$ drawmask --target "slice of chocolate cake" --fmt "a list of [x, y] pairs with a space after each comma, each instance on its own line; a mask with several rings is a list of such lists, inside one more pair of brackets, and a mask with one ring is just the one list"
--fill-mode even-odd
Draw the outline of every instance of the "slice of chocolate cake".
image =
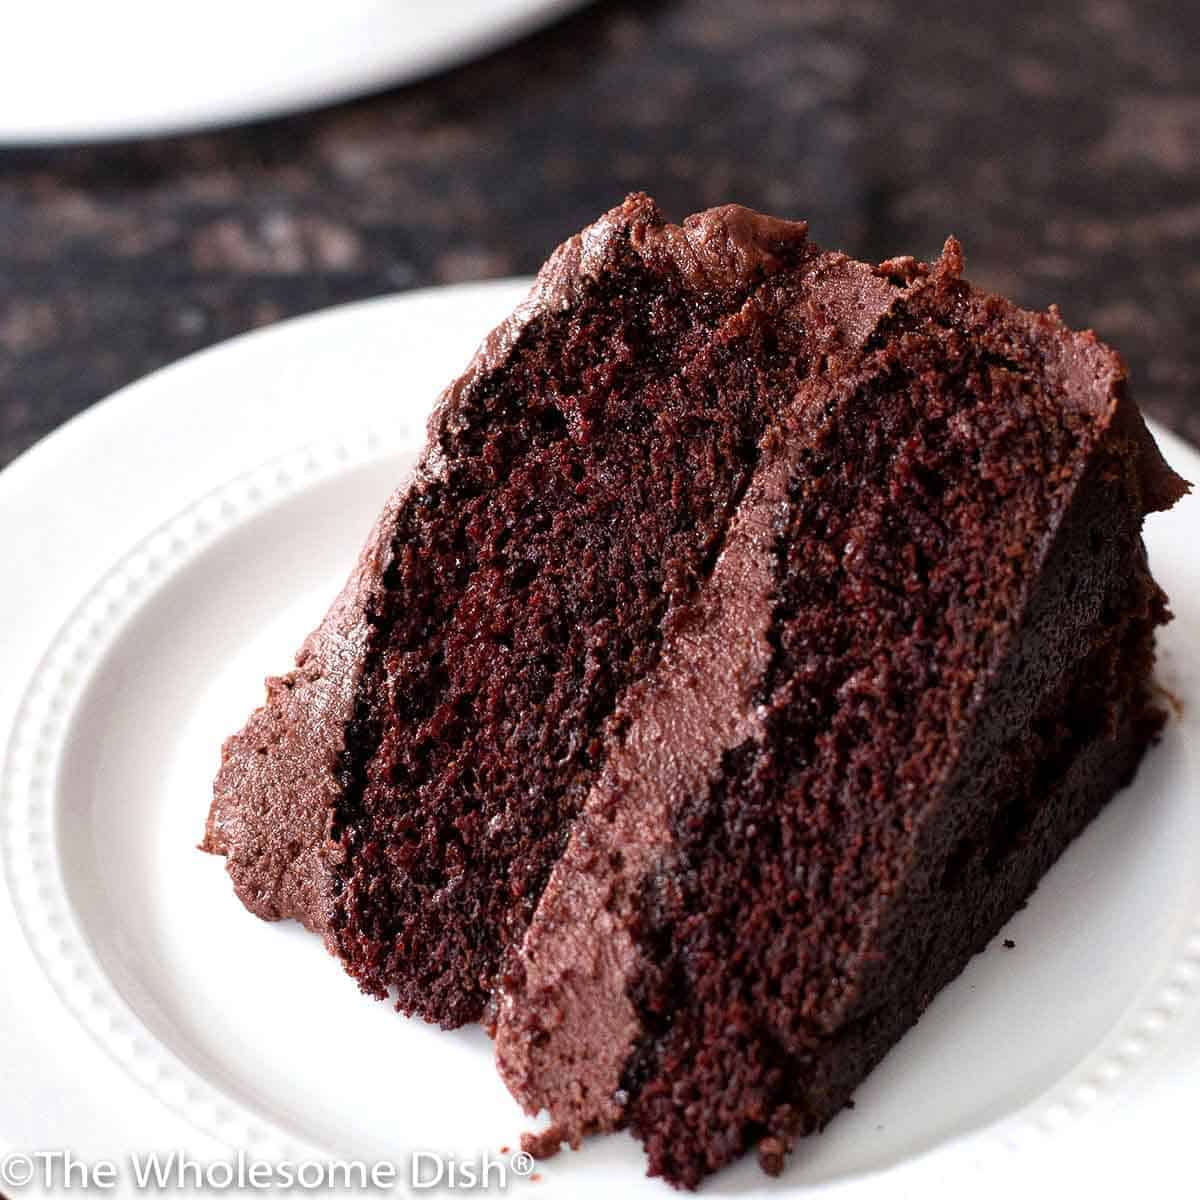
[[507, 1084], [531, 1114], [547, 1108], [554, 1124], [537, 1149], [628, 1124], [646, 1144], [652, 1172], [689, 1187], [756, 1144], [765, 1169], [778, 1170], [795, 1137], [820, 1128], [932, 998], [1019, 905], [1064, 846], [1132, 773], [1162, 719], [1148, 697], [1154, 629], [1167, 615], [1140, 541], [1143, 514], [1169, 506], [1186, 487], [1163, 462], [1127, 393], [1120, 359], [1093, 337], [969, 288], [953, 240], [935, 267], [900, 258], [875, 269], [817, 249], [800, 226], [725, 207], [668, 226], [645, 197], [634, 197], [555, 253], [526, 302], [439, 402], [416, 477], [390, 501], [342, 597], [243, 731], [227, 742], [204, 847], [225, 854], [240, 897], [262, 917], [296, 916], [322, 935], [365, 989], [446, 1026], [487, 1017]]

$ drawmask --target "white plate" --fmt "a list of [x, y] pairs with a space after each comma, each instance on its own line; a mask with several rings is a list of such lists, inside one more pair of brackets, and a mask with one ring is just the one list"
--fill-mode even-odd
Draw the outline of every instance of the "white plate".
[[[0, 778], [0, 837], [9, 889], [0, 904], [4, 988], [0, 988], [0, 1151], [66, 1148], [95, 1160], [166, 1146], [211, 1163], [240, 1148], [269, 1163], [315, 1155], [405, 1163], [413, 1150], [496, 1155], [527, 1126], [495, 1075], [483, 1032], [440, 1033], [361, 996], [316, 940], [292, 926], [259, 923], [238, 905], [219, 860], [196, 852], [221, 741], [261, 698], [263, 674], [283, 668], [344, 577], [375, 512], [418, 447], [429, 402], [523, 289], [508, 281], [375, 301], [284, 324], [188, 359], [128, 389], [60, 430], [0, 475], [0, 539], [6, 563], [0, 608], [0, 729], [13, 730]], [[1147, 525], [1153, 563], [1178, 615], [1161, 639], [1161, 680], [1184, 704], [1136, 780], [1067, 853], [1005, 936], [971, 964], [858, 1092], [857, 1106], [802, 1146], [782, 1181], [768, 1182], [747, 1162], [711, 1182], [711, 1193], [975, 1197], [995, 1193], [1124, 1195], [1189, 1168], [1200, 1084], [1200, 766], [1196, 761], [1200, 684], [1193, 648], [1200, 630], [1199, 501], [1188, 499]], [[537, 1198], [668, 1193], [643, 1177], [641, 1150], [623, 1134], [543, 1164]], [[1183, 473], [1200, 480], [1200, 455], [1160, 430], [1166, 454]]]
[[583, 4], [586, 0], [168, 0], [6, 0], [0, 39], [0, 143], [37, 143], [145, 136], [261, 118], [320, 105], [403, 82], [491, 50]]

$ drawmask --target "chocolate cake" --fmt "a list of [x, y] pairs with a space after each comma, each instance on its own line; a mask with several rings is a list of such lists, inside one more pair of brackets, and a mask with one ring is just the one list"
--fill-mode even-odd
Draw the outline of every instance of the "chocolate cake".
[[1163, 461], [1128, 394], [1121, 359], [1093, 336], [970, 287], [953, 238], [935, 265], [901, 257], [873, 267], [814, 246], [804, 226], [726, 206], [669, 226], [648, 198], [635, 195], [555, 252], [527, 298], [438, 402], [415, 474], [387, 504], [341, 597], [243, 730], [226, 743], [203, 848], [224, 855], [239, 897], [262, 918], [297, 918], [319, 934], [365, 990], [446, 1027], [486, 1020], [506, 1083], [527, 1111], [552, 1117], [535, 1150], [626, 1125], [646, 1144], [651, 1172], [688, 1187], [756, 1145], [763, 1168], [777, 1172], [796, 1137], [820, 1129], [932, 998], [999, 929], [1070, 840], [1131, 775], [1163, 720], [1149, 693], [1155, 627], [1168, 617], [1140, 541], [1143, 515], [1170, 506], [1187, 487]]

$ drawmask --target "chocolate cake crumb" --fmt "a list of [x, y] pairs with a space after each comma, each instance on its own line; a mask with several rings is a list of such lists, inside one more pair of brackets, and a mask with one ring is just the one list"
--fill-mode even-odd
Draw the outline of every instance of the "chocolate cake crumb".
[[556, 1127], [552, 1126], [538, 1133], [528, 1132], [521, 1134], [521, 1147], [524, 1152], [539, 1160], [545, 1160], [556, 1156], [560, 1151], [565, 1139]]
[[783, 1139], [772, 1137], [765, 1137], [759, 1141], [757, 1149], [760, 1168], [768, 1175], [777, 1176], [781, 1174], [785, 1164], [789, 1147]]

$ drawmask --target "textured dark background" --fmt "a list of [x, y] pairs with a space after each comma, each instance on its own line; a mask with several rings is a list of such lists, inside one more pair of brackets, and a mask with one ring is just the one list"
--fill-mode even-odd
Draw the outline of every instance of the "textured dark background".
[[1200, 8], [1189, 4], [1089, 0], [948, 5], [857, 0], [601, 0], [595, 7], [481, 62], [410, 87], [320, 112], [214, 134], [93, 148], [0, 151], [0, 465], [81, 408], [157, 366], [232, 334], [321, 306], [415, 286], [533, 271], [555, 243], [635, 188], [652, 192], [672, 218], [729, 199], [810, 221], [815, 240], [873, 260], [904, 252], [934, 256], [949, 231], [964, 239], [970, 277], [1034, 307], [1058, 301], [1071, 324], [1094, 327], [1127, 355], [1137, 396], [1148, 411], [1199, 441], [1200, 292]]

